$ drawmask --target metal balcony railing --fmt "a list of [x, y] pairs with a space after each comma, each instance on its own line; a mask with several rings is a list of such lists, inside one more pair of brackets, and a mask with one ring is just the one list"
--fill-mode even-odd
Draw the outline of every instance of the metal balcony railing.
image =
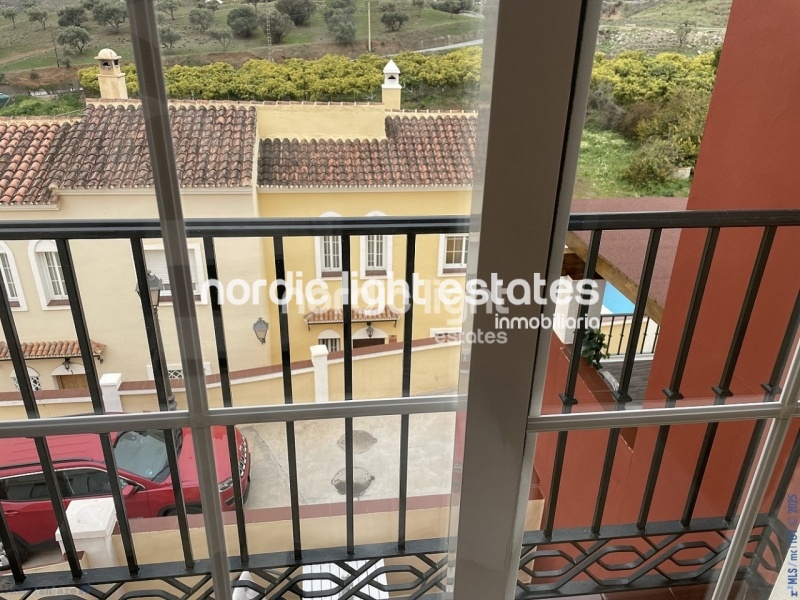
[[[105, 415], [90, 343], [89, 329], [70, 247], [72, 240], [113, 239], [130, 241], [139, 289], [148, 288], [142, 240], [162, 236], [157, 221], [8, 222], [0, 225], [1, 240], [55, 239], [59, 253], [72, 316], [84, 360], [94, 415], [42, 419], [26, 371], [14, 316], [4, 289], [0, 294], [0, 318], [28, 419], [0, 422], [0, 438], [33, 437], [63, 540], [69, 571], [31, 574], [25, 572], [1, 509], [0, 538], [10, 562], [10, 573], [0, 581], [0, 595], [43, 588], [77, 588], [97, 598], [121, 597], [126, 583], [137, 582], [136, 597], [209, 598], [215, 558], [195, 559], [177, 466], [174, 430], [227, 426], [231, 471], [237, 473], [234, 425], [272, 422], [285, 423], [291, 501], [292, 551], [251, 555], [240, 481], [234, 478], [238, 554], [222, 567], [233, 574], [247, 570], [253, 578], [232, 583], [256, 593], [256, 598], [370, 598], [367, 586], [403, 598], [437, 597], [446, 591], [448, 539], [409, 539], [407, 533], [408, 497], [409, 419], [412, 414], [457, 411], [458, 396], [411, 397], [413, 302], [405, 306], [401, 388], [399, 398], [350, 402], [353, 397], [352, 327], [349, 294], [343, 296], [344, 403], [294, 404], [291, 369], [291, 343], [287, 313], [280, 313], [279, 324], [285, 404], [253, 407], [233, 405], [223, 317], [214, 286], [210, 291], [223, 406], [200, 415], [191, 410], [168, 410], [166, 369], [156, 335], [153, 309], [144, 293], [141, 302], [160, 409], [157, 413]], [[593, 279], [604, 230], [649, 229], [650, 235], [623, 362], [616, 408], [623, 411], [661, 234], [664, 228], [703, 229], [707, 235], [664, 408], [620, 413], [571, 414], [577, 403], [578, 352], [572, 357], [562, 395], [562, 414], [531, 418], [527, 430], [557, 432], [558, 439], [541, 528], [524, 535], [517, 597], [530, 599], [710, 582], [731, 545], [731, 529], [744, 522], [738, 512], [767, 421], [781, 414], [776, 395], [800, 321], [800, 294], [780, 345], [762, 403], [720, 407], [731, 395], [730, 386], [777, 228], [800, 226], [800, 213], [793, 211], [749, 211], [744, 212], [572, 215], [570, 230], [591, 232], [584, 277]], [[723, 370], [718, 381], [715, 406], [676, 410], [682, 379], [720, 229], [731, 227], [757, 228], [764, 231]], [[156, 429], [165, 431], [184, 561], [151, 565], [138, 558], [118, 479], [109, 433], [132, 429]], [[92, 433], [101, 439], [127, 565], [84, 570], [79, 563], [46, 437], [70, 433]], [[284, 239], [301, 236], [342, 236], [342, 273], [351, 271], [351, 238], [367, 234], [400, 236], [406, 239], [405, 280], [410, 287], [417, 262], [417, 236], [468, 232], [467, 217], [421, 217], [415, 218], [269, 219], [187, 220], [186, 237], [203, 239], [207, 277], [218, 278], [215, 239], [234, 237], [271, 238], [273, 248], [275, 277], [285, 279]], [[342, 419], [345, 433], [345, 544], [335, 548], [307, 549], [302, 534], [294, 423], [320, 419]], [[396, 541], [379, 544], [359, 544], [355, 531], [353, 418], [396, 414], [401, 416]], [[556, 520], [562, 474], [570, 431], [610, 427], [594, 512], [585, 527], [558, 528]], [[605, 524], [604, 514], [622, 426], [660, 426], [637, 520], [624, 524]], [[679, 522], [651, 521], [650, 513], [671, 424], [706, 423], [706, 432]], [[720, 422], [745, 418], [756, 420], [735, 488], [728, 499], [729, 510], [715, 518], [694, 519], [694, 511]], [[795, 441], [768, 511], [755, 515], [749, 528], [754, 547], [739, 577], [766, 580], [764, 573], [778, 570], [789, 539], [777, 513], [800, 455], [800, 437]], [[338, 573], [304, 574], [303, 566], [333, 563]], [[709, 546], [708, 556], [680, 559], [682, 548]], [[306, 585], [315, 578], [329, 583], [325, 596]], [[214, 460], [211, 448], [198, 447], [196, 460]], [[564, 559], [562, 567], [540, 567], [555, 556]], [[586, 331], [576, 329], [574, 347], [580, 347]]]
[[[606, 344], [608, 357], [624, 356], [627, 346], [626, 342], [634, 322], [634, 314], [623, 314], [605, 315], [601, 317], [601, 331], [607, 331]], [[645, 316], [640, 329], [640, 337], [636, 349], [637, 354], [646, 355], [651, 355], [655, 353], [660, 328], [654, 320], [649, 317]]]

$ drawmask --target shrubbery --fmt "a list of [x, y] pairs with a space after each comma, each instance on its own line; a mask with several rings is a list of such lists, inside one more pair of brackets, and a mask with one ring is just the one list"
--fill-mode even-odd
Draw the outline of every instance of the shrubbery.
[[[224, 62], [197, 67], [177, 65], [164, 71], [168, 94], [173, 98], [230, 99], [239, 100], [342, 100], [363, 99], [377, 94], [381, 86], [386, 59], [372, 55], [364, 55], [353, 61], [343, 56], [329, 55], [316, 60], [289, 59], [279, 64], [266, 60], [250, 60], [238, 69]], [[479, 48], [466, 48], [443, 55], [424, 55], [408, 52], [397, 55], [394, 59], [401, 71], [404, 85], [414, 90], [429, 88], [439, 90], [474, 88], [479, 80], [481, 53]], [[79, 71], [80, 82], [89, 96], [98, 96], [97, 67], [90, 67]], [[125, 64], [122, 68], [126, 73], [129, 92], [132, 96], [137, 93], [135, 65]]]

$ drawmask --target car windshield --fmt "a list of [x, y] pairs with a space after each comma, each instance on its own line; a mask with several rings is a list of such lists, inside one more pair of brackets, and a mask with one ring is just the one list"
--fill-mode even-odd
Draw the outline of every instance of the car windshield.
[[158, 430], [140, 432], [134, 431], [125, 432], [119, 435], [114, 446], [114, 452], [118, 468], [150, 480], [157, 480], [167, 475], [168, 471], [168, 461], [164, 433]]

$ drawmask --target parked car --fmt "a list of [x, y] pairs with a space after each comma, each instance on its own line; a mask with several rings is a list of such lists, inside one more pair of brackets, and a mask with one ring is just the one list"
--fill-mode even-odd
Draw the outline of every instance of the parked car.
[[[0, 439], [0, 500], [11, 532], [18, 543], [18, 550], [23, 560], [33, 550], [53, 542], [57, 523], [33, 439]], [[175, 514], [175, 503], [168, 463], [164, 434], [161, 430], [127, 431], [111, 435], [128, 518], [156, 517]], [[88, 434], [47, 437], [48, 445], [66, 507], [72, 499], [110, 496], [111, 488], [98, 435]], [[178, 469], [188, 513], [201, 513], [200, 491], [191, 428], [177, 431]], [[233, 485], [225, 427], [211, 427], [222, 510], [234, 510]], [[238, 472], [245, 498], [249, 489], [251, 460], [246, 439], [237, 428]]]

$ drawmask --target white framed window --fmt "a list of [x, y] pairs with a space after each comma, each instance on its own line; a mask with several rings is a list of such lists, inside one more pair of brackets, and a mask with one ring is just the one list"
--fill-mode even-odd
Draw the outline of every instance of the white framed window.
[[21, 308], [26, 309], [19, 276], [13, 254], [5, 242], [0, 242], [0, 273], [9, 303], [12, 308]]
[[[362, 278], [369, 277], [385, 277], [391, 270], [392, 246], [392, 236], [374, 234], [361, 237], [361, 274]], [[370, 217], [386, 217], [385, 213], [378, 211], [372, 211], [365, 216]]]
[[[319, 236], [315, 238], [316, 272], [317, 278], [324, 277], [337, 278], [341, 276], [342, 269], [341, 236]], [[320, 215], [322, 218], [341, 217], [339, 214], [332, 212], [327, 212]]]
[[440, 237], [440, 258], [439, 262], [440, 266], [439, 271], [439, 275], [456, 274], [464, 274], [466, 271], [468, 251], [468, 234], [447, 234]]
[[[155, 274], [162, 281], [163, 289], [161, 293], [162, 300], [170, 300], [172, 296], [166, 257], [163, 246], [149, 246], [144, 248], [144, 254], [147, 269]], [[189, 263], [191, 274], [193, 292], [196, 298], [200, 298], [200, 290], [203, 282], [200, 275], [203, 270], [200, 248], [199, 244], [191, 243], [187, 247], [189, 255]]]
[[341, 338], [339, 334], [332, 330], [323, 330], [318, 337], [318, 344], [326, 347], [329, 353], [336, 352], [341, 350]]
[[[183, 366], [179, 363], [175, 364], [167, 364], [167, 373], [168, 379], [172, 381], [184, 379]], [[154, 380], [154, 376], [152, 364], [146, 365], [147, 378], [150, 380]], [[205, 376], [211, 375], [211, 364], [208, 362], [203, 362], [203, 370]]]
[[35, 279], [43, 309], [47, 310], [54, 309], [66, 309], [69, 305], [69, 301], [62, 268], [54, 240], [33, 241], [29, 247], [29, 253]]
[[[28, 376], [33, 390], [38, 391], [42, 390], [41, 378], [37, 371], [29, 367], [27, 367]], [[20, 391], [18, 379], [15, 372], [12, 372], [11, 377], [15, 391]]]

